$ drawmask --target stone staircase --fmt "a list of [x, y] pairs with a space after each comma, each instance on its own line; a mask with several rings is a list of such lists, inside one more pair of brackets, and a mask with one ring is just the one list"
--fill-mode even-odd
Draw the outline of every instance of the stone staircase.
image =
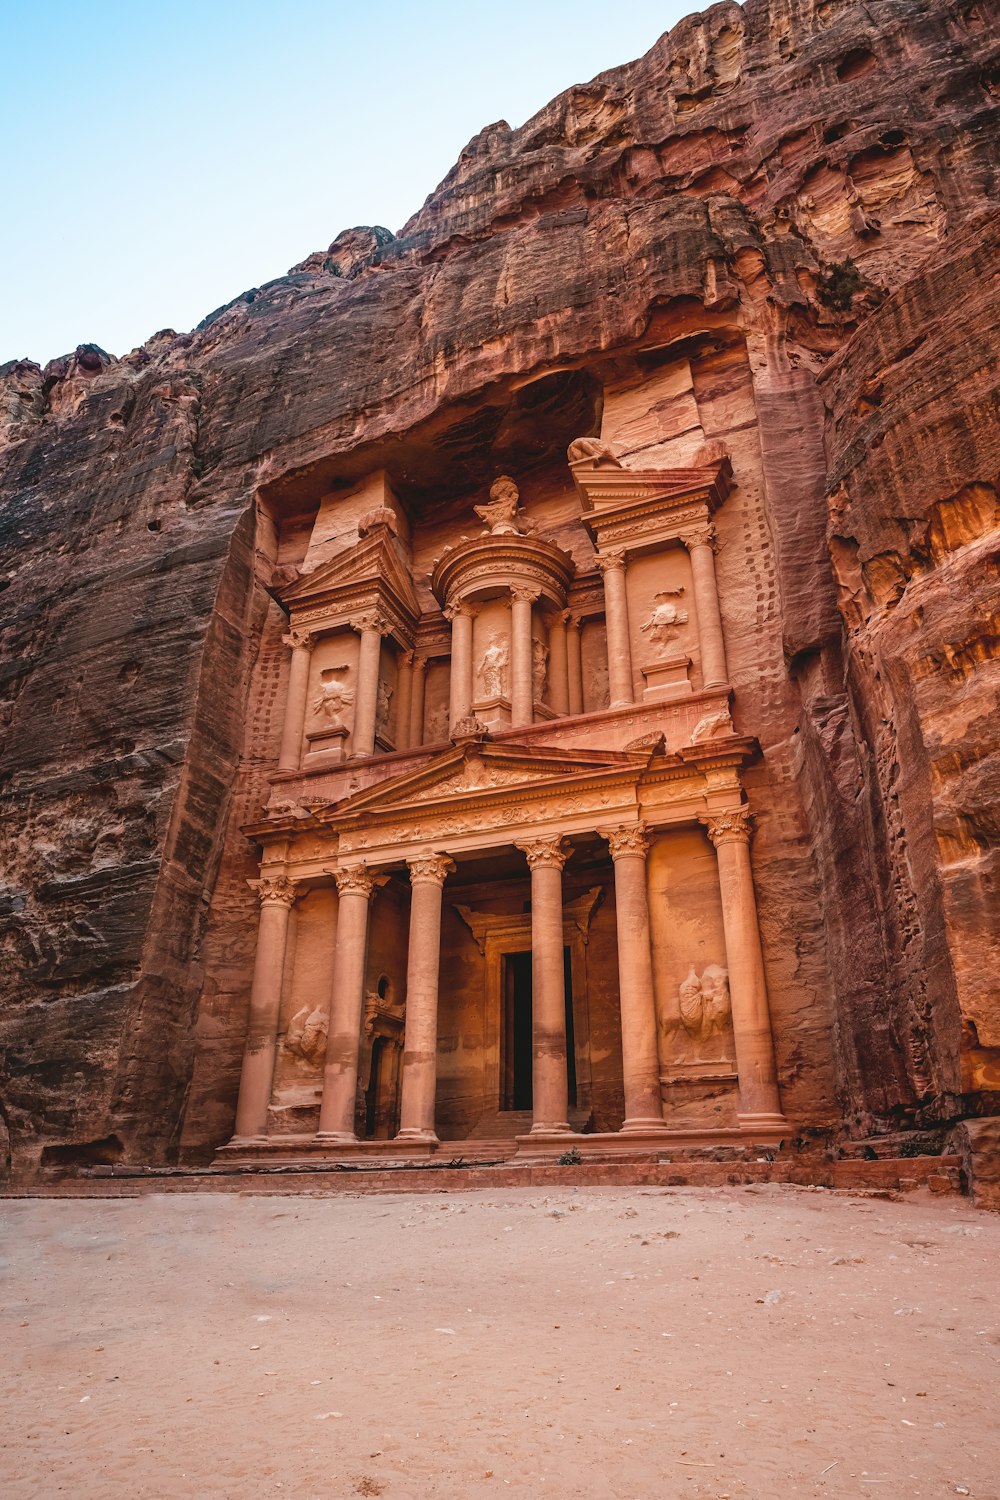
[[[469, 1145], [490, 1142], [513, 1142], [517, 1136], [528, 1135], [532, 1125], [532, 1112], [528, 1110], [513, 1110], [503, 1111], [495, 1110], [486, 1112], [480, 1117], [463, 1143]], [[568, 1118], [571, 1129], [578, 1133], [586, 1133], [592, 1126], [592, 1113], [590, 1109], [580, 1108], [570, 1108]]]

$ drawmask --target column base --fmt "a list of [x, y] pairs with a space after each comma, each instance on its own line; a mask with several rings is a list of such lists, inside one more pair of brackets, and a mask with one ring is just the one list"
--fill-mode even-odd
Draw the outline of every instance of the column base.
[[533, 1137], [540, 1136], [575, 1134], [568, 1122], [534, 1122], [530, 1128], [529, 1135]]
[[635, 1134], [668, 1133], [668, 1127], [662, 1116], [656, 1117], [637, 1117], [625, 1120], [618, 1134]]
[[234, 1135], [226, 1144], [223, 1150], [234, 1149], [263, 1145], [268, 1143], [269, 1138], [264, 1132], [247, 1135]]
[[353, 1131], [321, 1131], [317, 1132], [313, 1139], [318, 1144], [358, 1144], [358, 1138]]
[[394, 1139], [401, 1142], [419, 1142], [431, 1144], [438, 1144], [439, 1140], [434, 1129], [413, 1128], [400, 1129]]
[[787, 1119], [780, 1112], [738, 1113], [737, 1120], [741, 1132], [750, 1133], [758, 1130], [775, 1131], [788, 1129]]

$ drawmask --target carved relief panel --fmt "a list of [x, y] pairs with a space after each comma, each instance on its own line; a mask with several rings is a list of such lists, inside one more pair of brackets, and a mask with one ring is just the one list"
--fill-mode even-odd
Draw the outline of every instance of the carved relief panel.
[[637, 701], [670, 699], [690, 693], [700, 682], [697, 622], [692, 597], [690, 562], [683, 547], [672, 545], [650, 555], [631, 558], [628, 566], [627, 589], [634, 686]]
[[343, 759], [349, 754], [354, 721], [359, 647], [357, 634], [348, 629], [318, 637], [312, 653], [305, 719], [305, 769], [309, 768], [309, 757]]

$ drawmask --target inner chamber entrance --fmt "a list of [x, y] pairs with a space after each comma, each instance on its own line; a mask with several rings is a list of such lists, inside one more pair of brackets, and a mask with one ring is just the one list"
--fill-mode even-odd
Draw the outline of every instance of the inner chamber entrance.
[[[500, 1110], [526, 1111], [532, 1109], [532, 981], [531, 950], [502, 954], [502, 983], [503, 1011], [501, 1031]], [[570, 951], [568, 947], [564, 949], [568, 1106], [576, 1107], [577, 1093]]]

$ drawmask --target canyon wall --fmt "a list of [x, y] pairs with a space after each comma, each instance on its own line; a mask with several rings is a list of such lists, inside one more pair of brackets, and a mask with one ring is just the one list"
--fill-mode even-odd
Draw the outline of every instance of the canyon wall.
[[[775, 712], [773, 757], [792, 777], [803, 816], [786, 837], [808, 879], [794, 884], [812, 943], [807, 1031], [829, 1037], [811, 1125], [831, 1139], [910, 1132], [957, 1137], [981, 1180], [1000, 1100], [1000, 1027], [995, 986], [996, 740], [996, 254], [998, 45], [987, 4], [749, 0], [689, 17], [640, 59], [560, 96], [519, 129], [488, 125], [400, 234], [361, 228], [210, 316], [190, 335], [165, 331], [120, 360], [88, 345], [42, 369], [25, 360], [0, 368], [1, 798], [0, 1151], [19, 1175], [91, 1161], [200, 1159], [229, 1132], [254, 940], [253, 849], [238, 829], [259, 813], [275, 763], [282, 691], [274, 518], [317, 503], [331, 482], [383, 468], [405, 474], [415, 497], [477, 486], [508, 464], [528, 464], [542, 419], [579, 437], [631, 360], [693, 352], [723, 411], [728, 369], [744, 368], [754, 435], [743, 482], [757, 487], [771, 569], [756, 586], [780, 632], [782, 713]], [[788, 1052], [782, 1086], [794, 1087], [804, 1062]]]

